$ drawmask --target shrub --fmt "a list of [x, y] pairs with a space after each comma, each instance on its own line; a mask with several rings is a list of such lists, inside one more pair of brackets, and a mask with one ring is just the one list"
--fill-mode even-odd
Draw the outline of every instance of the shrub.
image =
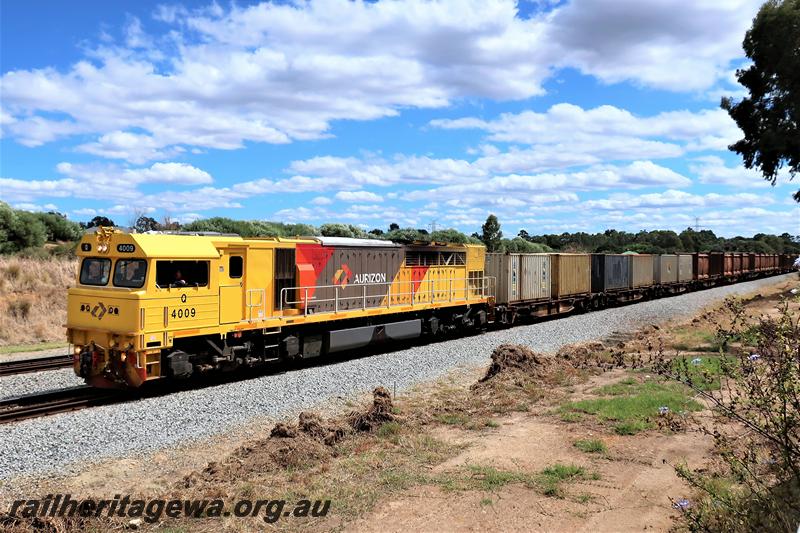
[[499, 251], [501, 252], [518, 253], [538, 253], [551, 252], [552, 250], [549, 246], [539, 243], [531, 242], [519, 237], [515, 237], [514, 239], [502, 239]]
[[46, 232], [46, 239], [49, 241], [76, 241], [80, 239], [83, 234], [83, 230], [79, 224], [68, 220], [67, 218], [56, 213], [35, 213], [34, 216], [44, 225]]
[[12, 317], [24, 319], [28, 318], [32, 305], [31, 301], [27, 299], [18, 299], [8, 303], [8, 311]]
[[[712, 436], [722, 465], [716, 470], [696, 470], [684, 465], [676, 465], [677, 474], [701, 492], [701, 501], [694, 505], [679, 505], [690, 529], [708, 531], [795, 531], [800, 520], [800, 319], [785, 299], [779, 306], [777, 316], [762, 316], [753, 324], [747, 317], [741, 300], [730, 299], [725, 302], [731, 325], [718, 328], [718, 336], [729, 341], [748, 339], [737, 357], [721, 357], [718, 374], [698, 374], [685, 359], [669, 360], [660, 350], [656, 356], [656, 372], [689, 386], [713, 408], [713, 425], [701, 424], [700, 430]], [[709, 383], [718, 378], [722, 387], [710, 387]]]
[[30, 247], [40, 247], [44, 244], [47, 234], [45, 226], [33, 213], [13, 209], [6, 203], [0, 201], [0, 253], [12, 253]]

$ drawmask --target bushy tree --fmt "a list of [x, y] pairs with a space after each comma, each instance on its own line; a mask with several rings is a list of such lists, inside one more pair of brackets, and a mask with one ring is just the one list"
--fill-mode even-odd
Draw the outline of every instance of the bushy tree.
[[47, 241], [76, 241], [81, 238], [83, 231], [79, 224], [68, 220], [65, 216], [54, 212], [48, 213], [34, 213], [34, 215], [45, 227]]
[[[728, 147], [742, 156], [746, 167], [760, 170], [764, 178], [774, 185], [779, 171], [785, 165], [793, 178], [800, 167], [800, 61], [800, 0], [769, 0], [762, 6], [745, 36], [743, 46], [746, 56], [752, 61], [748, 67], [737, 71], [737, 79], [748, 91], [750, 95], [735, 103], [731, 98], [723, 98], [721, 104], [737, 124], [744, 134], [744, 138]], [[800, 189], [793, 196], [800, 203]]]
[[155, 231], [159, 230], [160, 226], [158, 222], [154, 218], [143, 215], [137, 218], [133, 226], [136, 231], [142, 233], [149, 231]]
[[333, 223], [328, 223], [326, 224], [322, 224], [319, 229], [321, 235], [329, 237], [338, 237], [361, 238], [365, 239], [370, 238], [374, 238], [374, 235], [367, 233], [362, 229], [351, 224]]
[[513, 253], [543, 253], [552, 251], [552, 249], [544, 244], [531, 242], [520, 237], [516, 237], [513, 239], [502, 239], [498, 251]]
[[470, 242], [470, 238], [463, 233], [455, 229], [450, 228], [448, 229], [434, 231], [430, 235], [430, 240], [437, 242], [442, 242], [460, 244], [464, 244]]
[[86, 223], [85, 228], [99, 227], [112, 227], [116, 226], [113, 220], [107, 217], [103, 216], [94, 216], [90, 221]]
[[0, 253], [12, 253], [27, 248], [40, 247], [46, 242], [47, 230], [43, 222], [34, 214], [26, 211], [15, 210], [5, 203], [0, 201]]
[[486, 247], [487, 251], [492, 252], [499, 250], [501, 242], [503, 236], [498, 218], [494, 214], [490, 214], [487, 218], [485, 223], [482, 226], [481, 240]]
[[430, 242], [430, 236], [421, 234], [417, 229], [411, 228], [400, 228], [388, 232], [382, 237], [385, 239], [397, 242], [413, 242], [417, 241], [426, 242]]

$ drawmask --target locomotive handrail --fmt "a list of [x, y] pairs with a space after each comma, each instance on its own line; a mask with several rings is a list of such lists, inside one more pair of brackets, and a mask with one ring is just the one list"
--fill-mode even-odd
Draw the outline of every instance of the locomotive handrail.
[[[373, 283], [351, 284], [345, 286], [337, 285], [325, 285], [286, 287], [282, 288], [280, 293], [279, 312], [283, 313], [285, 306], [289, 308], [302, 304], [304, 317], [309, 314], [309, 302], [316, 304], [333, 302], [334, 306], [333, 311], [324, 311], [312, 314], [338, 313], [340, 309], [340, 303], [355, 300], [362, 300], [361, 309], [385, 307], [381, 304], [367, 305], [367, 298], [386, 298], [385, 308], [409, 305], [413, 306], [420, 303], [437, 303], [467, 301], [471, 299], [494, 298], [493, 290], [496, 286], [496, 279], [493, 275], [481, 277], [472, 277], [433, 279], [425, 281], [400, 281]], [[309, 297], [309, 291], [317, 292], [317, 290], [334, 289], [334, 296], [330, 298], [319, 298], [315, 295]], [[361, 294], [350, 296], [340, 296], [339, 291], [348, 289], [361, 288]], [[410, 291], [402, 292], [392, 292], [392, 285], [410, 284]], [[288, 291], [302, 291], [303, 297], [297, 300], [288, 300]], [[376, 294], [367, 294], [367, 288], [386, 286], [386, 291]], [[445, 293], [449, 296], [445, 299], [436, 299], [436, 293]], [[448, 289], [437, 288], [437, 284], [448, 282]], [[453, 288], [453, 281], [464, 282], [463, 286]], [[409, 301], [404, 301], [403, 296], [410, 296]], [[427, 285], [427, 289], [421, 290], [423, 285]], [[461, 292], [464, 296], [454, 296]], [[415, 291], [415, 283], [419, 287]], [[471, 293], [476, 294], [472, 298]]]

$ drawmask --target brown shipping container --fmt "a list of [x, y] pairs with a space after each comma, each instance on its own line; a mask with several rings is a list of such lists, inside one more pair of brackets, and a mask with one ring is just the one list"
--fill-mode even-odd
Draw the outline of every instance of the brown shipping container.
[[699, 280], [710, 278], [710, 259], [709, 254], [696, 253], [692, 254], [693, 264], [693, 268], [695, 275], [694, 279]]
[[588, 254], [550, 254], [552, 270], [551, 274], [552, 284], [551, 294], [553, 298], [561, 298], [574, 295], [587, 294], [591, 292], [591, 256]]
[[694, 277], [693, 272], [693, 263], [691, 254], [678, 254], [678, 281], [681, 282], [691, 281]]
[[677, 255], [671, 254], [663, 254], [656, 256], [654, 263], [654, 282], [661, 285], [675, 283], [678, 281], [678, 259]]
[[631, 254], [631, 287], [633, 288], [644, 287], [653, 285], [654, 275], [654, 255], [637, 255]]

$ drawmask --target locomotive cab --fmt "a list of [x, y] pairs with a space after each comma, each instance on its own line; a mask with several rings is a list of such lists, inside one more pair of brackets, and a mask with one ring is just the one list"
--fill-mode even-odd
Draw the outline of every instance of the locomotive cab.
[[68, 290], [67, 337], [72, 346], [74, 371], [91, 385], [103, 387], [137, 387], [145, 381], [163, 376], [162, 350], [173, 343], [175, 330], [185, 323], [211, 326], [218, 324], [215, 280], [212, 275], [211, 261], [219, 261], [221, 255], [209, 240], [195, 241], [187, 248], [187, 241], [179, 236], [131, 234], [113, 228], [100, 228], [94, 233], [87, 233], [80, 242], [77, 253], [80, 259], [76, 286]]

